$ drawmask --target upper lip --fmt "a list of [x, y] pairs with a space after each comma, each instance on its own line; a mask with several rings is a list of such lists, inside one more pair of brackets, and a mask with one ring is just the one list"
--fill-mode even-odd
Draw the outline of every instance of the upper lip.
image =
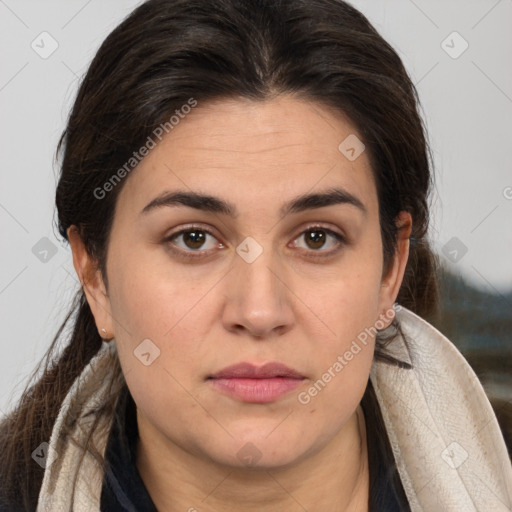
[[283, 364], [275, 362], [268, 363], [261, 366], [257, 366], [250, 363], [244, 362], [229, 366], [209, 377], [210, 378], [268, 378], [283, 377], [301, 379], [305, 377], [295, 370], [290, 368]]

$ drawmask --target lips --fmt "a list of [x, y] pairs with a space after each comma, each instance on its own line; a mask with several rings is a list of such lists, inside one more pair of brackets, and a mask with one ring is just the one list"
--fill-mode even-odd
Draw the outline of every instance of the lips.
[[263, 404], [273, 402], [285, 396], [302, 384], [306, 378], [295, 370], [280, 363], [272, 362], [259, 367], [249, 363], [242, 363], [230, 366], [211, 376], [207, 379], [213, 389], [238, 401]]
[[227, 367], [208, 378], [211, 379], [231, 379], [229, 378], [240, 379], [244, 378], [251, 379], [268, 379], [281, 377], [295, 379], [303, 379], [305, 377], [295, 370], [290, 368], [283, 364], [275, 362], [268, 363], [259, 367], [250, 363], [244, 362]]

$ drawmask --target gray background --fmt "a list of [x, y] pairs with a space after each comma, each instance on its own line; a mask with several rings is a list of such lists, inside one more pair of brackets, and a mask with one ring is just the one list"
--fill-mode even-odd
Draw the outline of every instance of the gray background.
[[[1, 163], [0, 216], [2, 263], [0, 270], [0, 310], [2, 314], [0, 346], [3, 356], [0, 362], [0, 414], [8, 412], [18, 398], [29, 375], [48, 347], [68, 309], [69, 302], [78, 286], [69, 248], [57, 237], [54, 225], [54, 195], [58, 172], [54, 157], [57, 141], [63, 129], [79, 82], [104, 37], [140, 2], [124, 0], [31, 0], [0, 0], [0, 125]], [[496, 293], [504, 293], [512, 287], [512, 150], [512, 0], [453, 1], [399, 0], [374, 1], [360, 0], [351, 2], [363, 12], [399, 53], [418, 88], [435, 160], [436, 186], [433, 202], [432, 240], [444, 263], [453, 271], [462, 273], [474, 286]], [[43, 59], [39, 53], [50, 50], [53, 38], [59, 46], [49, 57]]]

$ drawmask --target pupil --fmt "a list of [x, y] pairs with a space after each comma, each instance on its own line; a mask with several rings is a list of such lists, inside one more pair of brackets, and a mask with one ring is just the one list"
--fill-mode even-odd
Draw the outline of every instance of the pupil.
[[188, 245], [192, 248], [200, 248], [204, 242], [204, 240], [205, 236], [203, 232], [193, 230], [195, 231], [189, 231], [187, 235], [186, 236], [187, 242], [191, 240], [191, 245]]
[[321, 231], [309, 231], [309, 235], [308, 240], [313, 242], [313, 248], [318, 248], [323, 246], [325, 239], [325, 234]]

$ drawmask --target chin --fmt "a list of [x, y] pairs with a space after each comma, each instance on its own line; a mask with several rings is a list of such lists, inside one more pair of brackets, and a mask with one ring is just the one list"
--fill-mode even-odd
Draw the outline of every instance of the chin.
[[227, 446], [220, 446], [216, 444], [217, 449], [215, 453], [211, 453], [211, 444], [209, 452], [211, 460], [223, 465], [233, 468], [257, 470], [273, 470], [286, 469], [295, 465], [306, 455], [303, 450], [298, 447], [298, 443], [287, 437], [286, 441], [276, 438], [273, 442], [268, 439], [268, 430], [265, 435], [255, 436], [246, 435], [243, 439], [231, 439]]

